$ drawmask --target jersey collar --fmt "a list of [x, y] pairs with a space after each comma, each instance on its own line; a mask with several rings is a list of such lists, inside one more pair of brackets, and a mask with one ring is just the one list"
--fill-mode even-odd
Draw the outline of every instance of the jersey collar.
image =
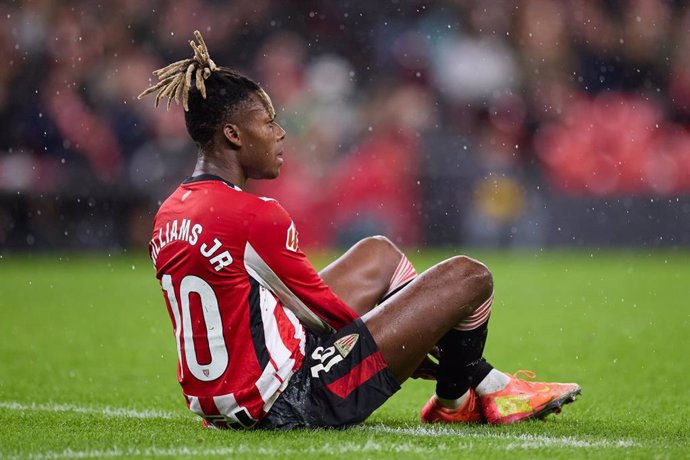
[[234, 184], [226, 180], [219, 176], [211, 174], [199, 174], [201, 175], [192, 176], [185, 178], [182, 183], [184, 184], [188, 184], [203, 181], [215, 180], [216, 181], [221, 181], [223, 182], [232, 188], [238, 191], [242, 191], [242, 189]]

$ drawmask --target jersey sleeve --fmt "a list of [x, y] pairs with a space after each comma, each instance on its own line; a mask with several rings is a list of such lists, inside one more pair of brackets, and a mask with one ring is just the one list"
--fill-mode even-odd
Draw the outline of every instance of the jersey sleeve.
[[299, 247], [297, 230], [287, 212], [274, 200], [264, 200], [255, 212], [255, 216], [248, 229], [248, 240], [245, 250], [245, 266], [250, 274], [257, 278], [260, 283], [273, 291], [283, 304], [292, 311], [307, 327], [318, 332], [329, 332], [337, 330], [353, 321], [359, 316], [332, 291], [318, 274]]

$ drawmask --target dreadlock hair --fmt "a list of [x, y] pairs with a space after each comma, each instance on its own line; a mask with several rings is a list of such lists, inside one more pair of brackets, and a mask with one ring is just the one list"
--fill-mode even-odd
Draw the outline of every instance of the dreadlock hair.
[[159, 82], [138, 95], [138, 99], [157, 91], [154, 103], [156, 108], [163, 97], [168, 99], [166, 109], [169, 110], [172, 100], [179, 104], [181, 98], [184, 109], [186, 126], [192, 139], [202, 148], [211, 142], [216, 131], [220, 126], [231, 119], [242, 105], [250, 100], [250, 94], [257, 94], [266, 107], [271, 117], [275, 118], [275, 110], [267, 93], [253, 80], [230, 68], [218, 67], [211, 59], [206, 45], [198, 29], [193, 33], [198, 43], [189, 40], [194, 53], [193, 57], [175, 62], [152, 73], [158, 77]]

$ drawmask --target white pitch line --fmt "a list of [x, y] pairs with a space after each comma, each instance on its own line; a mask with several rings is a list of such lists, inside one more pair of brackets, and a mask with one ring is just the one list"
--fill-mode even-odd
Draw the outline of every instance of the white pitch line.
[[540, 435], [496, 433], [469, 433], [451, 429], [443, 426], [436, 427], [420, 427], [394, 428], [383, 425], [374, 425], [359, 428], [366, 431], [422, 437], [448, 437], [482, 439], [492, 439], [514, 441], [506, 446], [506, 450], [519, 449], [536, 449], [548, 447], [555, 448], [559, 447], [570, 448], [626, 448], [635, 447], [636, 443], [627, 439], [601, 440], [589, 440], [572, 437], [553, 437]]
[[[498, 448], [502, 450], [554, 448], [628, 448], [637, 446], [635, 442], [625, 439], [603, 440], [592, 440], [573, 437], [554, 437], [524, 434], [490, 433], [469, 433], [443, 426], [415, 426], [395, 428], [379, 424], [359, 427], [352, 429], [367, 432], [401, 435], [416, 437], [444, 437], [453, 438], [449, 448], [446, 444], [438, 444], [432, 447], [418, 446], [407, 443], [399, 444], [382, 444], [369, 440], [364, 444], [345, 443], [334, 446], [327, 444], [322, 446], [296, 449], [295, 454], [314, 453], [312, 454], [386, 452], [421, 453], [431, 453], [443, 450], [463, 448], [472, 449], [471, 439], [492, 439], [510, 441], [508, 445]], [[107, 457], [154, 456], [170, 457], [181, 456], [225, 456], [237, 454], [248, 454], [272, 456], [291, 454], [294, 449], [276, 449], [251, 446], [239, 446], [234, 448], [204, 449], [197, 449], [185, 447], [170, 449], [151, 448], [143, 449], [130, 448], [83, 451], [66, 450], [38, 453], [30, 458], [45, 459]], [[169, 412], [123, 408], [83, 406], [66, 403], [22, 403], [14, 401], [0, 401], [0, 409], [20, 411], [58, 412], [68, 412], [113, 417], [147, 419], [195, 419], [195, 417]]]
[[[189, 456], [200, 457], [245, 455], [273, 457], [282, 457], [290, 455], [310, 455], [317, 456], [337, 454], [397, 453], [430, 454], [450, 449], [444, 444], [433, 446], [418, 446], [407, 443], [393, 445], [368, 440], [365, 444], [348, 443], [328, 444], [298, 448], [281, 448], [259, 447], [252, 445], [242, 445], [235, 447], [211, 448], [192, 448], [188, 447], [168, 448], [120, 448], [85, 450], [81, 451], [69, 449], [61, 451], [50, 451], [20, 456], [34, 460], [46, 460], [69, 459], [133, 457], [174, 457]], [[9, 458], [13, 458], [10, 454]]]
[[146, 419], [178, 419], [187, 418], [184, 415], [154, 410], [140, 410], [125, 408], [101, 407], [83, 406], [67, 403], [23, 403], [12, 401], [0, 401], [0, 409], [22, 411], [55, 412], [68, 412], [95, 415], [99, 415], [107, 417], [116, 417]]

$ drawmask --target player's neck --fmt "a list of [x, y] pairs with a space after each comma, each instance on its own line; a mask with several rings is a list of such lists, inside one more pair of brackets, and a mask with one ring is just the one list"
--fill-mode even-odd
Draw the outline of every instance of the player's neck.
[[204, 174], [211, 174], [222, 178], [241, 188], [245, 187], [247, 179], [241, 167], [235, 162], [227, 160], [227, 155], [225, 161], [222, 156], [210, 155], [200, 152], [197, 161], [193, 174], [193, 176]]

